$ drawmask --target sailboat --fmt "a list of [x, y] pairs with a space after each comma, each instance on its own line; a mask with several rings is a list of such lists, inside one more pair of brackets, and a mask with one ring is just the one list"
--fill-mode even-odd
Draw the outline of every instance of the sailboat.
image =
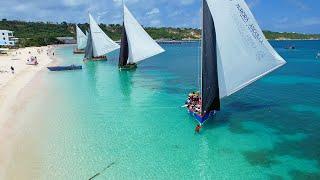
[[124, 3], [123, 4], [123, 26], [121, 42], [121, 46], [119, 60], [119, 66], [120, 70], [127, 70], [137, 68], [137, 63], [142, 61], [146, 59], [161, 53], [165, 51], [156, 41], [154, 41], [133, 16]]
[[91, 15], [90, 13], [89, 16], [89, 21], [90, 29], [88, 32], [88, 38], [86, 47], [85, 52], [85, 59], [83, 60], [96, 60], [94, 61], [101, 60], [107, 60], [106, 54], [120, 48], [120, 46], [105, 34]]
[[77, 48], [74, 49], [74, 54], [83, 54], [85, 53], [85, 49], [87, 42], [87, 37], [80, 28], [76, 25], [76, 29], [77, 41]]
[[190, 93], [185, 106], [190, 114], [195, 117], [200, 126], [221, 109], [220, 100], [235, 93], [273, 71], [285, 64], [286, 62], [272, 47], [266, 39], [263, 33], [250, 10], [244, 0], [202, 0], [202, 32], [200, 66], [201, 68], [199, 81], [201, 91]]

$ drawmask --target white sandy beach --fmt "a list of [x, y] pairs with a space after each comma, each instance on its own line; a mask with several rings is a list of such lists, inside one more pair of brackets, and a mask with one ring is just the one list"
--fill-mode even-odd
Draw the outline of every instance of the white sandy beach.
[[[13, 157], [12, 147], [15, 143], [15, 137], [17, 137], [19, 133], [18, 127], [15, 123], [14, 115], [17, 111], [23, 107], [17, 98], [21, 93], [24, 93], [23, 90], [36, 76], [39, 72], [45, 68], [54, 61], [50, 56], [55, 48], [51, 46], [45, 47], [36, 47], [24, 48], [10, 51], [9, 55], [1, 55], [0, 58], [0, 179], [6, 178], [6, 168], [11, 161], [19, 157]], [[31, 56], [36, 56], [39, 64], [36, 66], [30, 65], [26, 65], [26, 60]], [[10, 67], [13, 66], [15, 70], [14, 73], [11, 72]]]
[[[37, 73], [53, 61], [47, 53], [51, 54], [52, 48], [48, 47], [40, 47], [38, 48], [34, 47], [26, 48], [14, 50], [10, 51], [9, 55], [4, 55], [0, 56], [0, 118], [1, 116], [0, 124], [4, 123], [7, 119], [9, 114], [10, 107], [15, 103], [15, 98], [18, 94], [34, 77]], [[26, 65], [26, 60], [31, 56], [36, 56], [38, 60], [39, 64], [36, 66], [30, 65]], [[12, 66], [15, 68], [14, 73], [11, 72], [10, 67]]]

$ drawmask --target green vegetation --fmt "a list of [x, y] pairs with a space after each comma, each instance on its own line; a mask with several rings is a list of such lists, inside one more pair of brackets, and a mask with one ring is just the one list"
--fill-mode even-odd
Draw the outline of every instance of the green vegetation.
[[[188, 28], [165, 28], [163, 27], [161, 28], [145, 27], [146, 31], [155, 39], [165, 39], [172, 40], [193, 39], [199, 39], [200, 37], [200, 30], [196, 29]], [[100, 27], [114, 40], [120, 40], [121, 38], [122, 29], [122, 25], [118, 24], [111, 24], [107, 25], [103, 24], [100, 24]], [[78, 24], [79, 27], [83, 30], [89, 29], [89, 24]]]
[[[61, 23], [39, 22], [9, 21], [4, 18], [0, 23], [0, 29], [5, 29], [10, 30], [14, 32], [15, 37], [19, 38], [18, 47], [33, 46], [41, 46], [51, 44], [56, 44], [60, 43], [55, 37], [75, 37], [75, 24], [64, 22]], [[200, 29], [184, 28], [178, 28], [164, 27], [160, 28], [146, 27], [146, 31], [155, 39], [177, 40], [190, 39], [200, 39]], [[287, 33], [282, 33], [266, 31], [264, 33], [268, 39], [320, 39], [320, 34], [314, 34], [316, 35], [309, 34]], [[118, 24], [100, 24], [100, 26], [112, 39], [116, 40], [120, 40], [122, 30], [122, 26]], [[79, 24], [79, 27], [83, 30], [88, 30], [89, 24], [85, 24]]]
[[287, 39], [292, 40], [290, 39], [298, 40], [309, 39], [307, 40], [316, 39], [320, 39], [320, 34], [306, 34], [292, 33], [284, 32], [282, 33], [278, 32], [264, 31], [264, 33], [267, 39], [274, 40], [285, 40]]
[[67, 36], [73, 36], [73, 26], [64, 22], [60, 24], [55, 24], [47, 22], [48, 23], [40, 22], [34, 22], [12, 21], [8, 21], [4, 18], [0, 23], [0, 29], [4, 29], [14, 31], [14, 36], [20, 39], [19, 40], [18, 46], [22, 47], [27, 46], [40, 46], [59, 43], [56, 38], [56, 37]]

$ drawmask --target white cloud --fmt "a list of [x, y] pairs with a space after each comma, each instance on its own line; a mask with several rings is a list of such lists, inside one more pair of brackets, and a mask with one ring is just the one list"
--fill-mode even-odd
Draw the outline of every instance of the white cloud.
[[305, 26], [307, 26], [320, 25], [320, 17], [316, 18], [317, 17], [314, 17], [310, 18], [302, 19], [301, 24]]
[[308, 10], [311, 8], [302, 1], [300, 0], [287, 0], [291, 3], [289, 4], [292, 4], [298, 7], [299, 9], [304, 10]]
[[122, 4], [122, 0], [113, 0], [113, 1], [117, 6], [121, 6]]
[[[88, 22], [88, 11], [101, 23], [122, 23], [122, 0], [1, 0], [0, 17], [12, 20], [39, 21], [60, 22], [64, 21], [72, 23], [81, 23]], [[200, 21], [200, 12], [201, 0], [125, 0], [127, 6], [140, 23], [146, 26], [176, 26], [199, 27]], [[318, 0], [313, 3], [306, 0], [281, 0], [286, 2], [283, 12], [275, 12], [271, 14], [268, 12], [264, 12], [266, 8], [262, 7], [268, 3], [276, 3], [278, 0], [261, 1], [263, 0], [245, 0], [251, 8], [261, 6], [255, 10], [259, 10], [263, 17], [259, 23], [263, 25], [268, 29], [278, 31], [290, 31], [319, 33], [319, 16], [317, 10]]]
[[153, 8], [153, 9], [145, 14], [149, 15], [153, 15], [161, 13], [159, 12], [161, 11], [157, 8]]
[[259, 4], [260, 2], [260, 0], [252, 0], [247, 2], [249, 3], [248, 4], [249, 8], [253, 8]]
[[175, 11], [174, 11], [169, 14], [168, 17], [174, 17], [179, 15], [179, 16], [183, 13], [179, 10]]
[[28, 8], [29, 8], [31, 7], [27, 5], [29, 4], [20, 4], [18, 5], [17, 5], [13, 8], [17, 11], [20, 12], [28, 10]]
[[88, 4], [88, 0], [63, 0], [62, 2], [65, 6], [70, 7], [80, 6], [81, 5]]
[[161, 25], [161, 21], [157, 19], [158, 20], [151, 20], [150, 23], [151, 26], [156, 26], [156, 27]]
[[189, 5], [195, 2], [193, 1], [195, 0], [180, 0], [181, 4], [184, 5]]

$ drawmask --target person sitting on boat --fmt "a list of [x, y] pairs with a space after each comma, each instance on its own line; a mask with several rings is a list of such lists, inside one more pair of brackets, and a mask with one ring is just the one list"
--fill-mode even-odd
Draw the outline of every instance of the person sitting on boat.
[[201, 108], [200, 104], [196, 104], [195, 107], [195, 111], [196, 113], [200, 113], [201, 112]]
[[201, 103], [200, 93], [198, 92], [193, 92], [189, 94], [187, 99], [185, 103], [186, 106], [189, 110], [198, 114], [201, 114], [201, 105], [202, 101]]

